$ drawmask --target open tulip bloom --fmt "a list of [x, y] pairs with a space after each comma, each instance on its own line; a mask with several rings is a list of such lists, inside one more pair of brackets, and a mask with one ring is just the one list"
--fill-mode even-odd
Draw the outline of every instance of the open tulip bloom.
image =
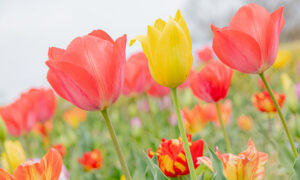
[[49, 59], [46, 63], [49, 68], [47, 78], [49, 82], [58, 95], [72, 103], [78, 107], [87, 111], [100, 110], [104, 118], [110, 133], [123, 170], [127, 179], [130, 180], [131, 178], [126, 162], [120, 147], [113, 127], [107, 112], [107, 108], [115, 102], [120, 95], [122, 88], [124, 79], [125, 63], [126, 59], [125, 54], [127, 36], [124, 35], [115, 41], [105, 32], [101, 30], [96, 30], [85, 36], [75, 38], [64, 51], [63, 49], [53, 47], [49, 49], [48, 55]]
[[250, 4], [240, 8], [231, 20], [228, 27], [218, 28], [213, 25], [211, 27], [214, 36], [213, 39], [213, 49], [215, 53], [222, 62], [228, 66], [243, 73], [255, 74], [259, 74], [267, 89], [278, 113], [291, 146], [295, 157], [298, 156], [293, 139], [289, 131], [279, 105], [274, 95], [270, 86], [266, 80], [264, 75], [264, 71], [271, 67], [275, 61], [277, 56], [280, 33], [285, 23], [283, 15], [283, 7], [281, 7], [272, 13], [270, 13], [264, 8], [256, 4]]
[[189, 148], [185, 130], [177, 98], [176, 88], [185, 82], [189, 76], [193, 61], [192, 50], [192, 45], [189, 30], [186, 23], [179, 10], [178, 10], [174, 18], [170, 17], [167, 23], [161, 19], [157, 19], [154, 24], [154, 26], [148, 26], [147, 35], [141, 35], [137, 36], [131, 40], [130, 45], [132, 45], [137, 39], [141, 44], [144, 52], [148, 60], [149, 68], [152, 78], [159, 84], [166, 87], [171, 88], [174, 103], [178, 121], [178, 124], [183, 141], [184, 149], [187, 155], [188, 164], [192, 180], [196, 180], [196, 174], [192, 159], [191, 153]]

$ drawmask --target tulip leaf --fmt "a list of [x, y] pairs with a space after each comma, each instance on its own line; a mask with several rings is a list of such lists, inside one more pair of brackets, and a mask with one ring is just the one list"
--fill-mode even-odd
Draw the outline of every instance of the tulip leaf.
[[197, 173], [198, 178], [203, 176], [203, 180], [211, 180], [213, 177], [212, 171], [205, 165], [204, 164], [200, 164], [197, 168], [196, 171], [196, 175]]
[[298, 157], [295, 161], [293, 166], [294, 172], [292, 178], [294, 180], [299, 180], [300, 178], [300, 156], [298, 156]]
[[222, 162], [211, 148], [208, 147], [209, 149], [210, 156], [211, 158], [214, 171], [214, 180], [225, 180], [228, 179], [224, 176], [223, 171], [223, 164]]
[[146, 160], [147, 164], [150, 169], [154, 180], [168, 180], [168, 178], [167, 178], [156, 164], [155, 162], [157, 162], [157, 155], [153, 156], [152, 161], [151, 158], [150, 160], [148, 156], [144, 151], [143, 155], [144, 153], [144, 159]]

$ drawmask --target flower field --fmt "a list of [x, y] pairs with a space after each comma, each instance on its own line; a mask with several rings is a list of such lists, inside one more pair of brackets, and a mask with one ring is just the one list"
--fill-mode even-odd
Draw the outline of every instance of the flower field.
[[[194, 51], [189, 29], [184, 17], [179, 10], [167, 19], [153, 19], [153, 24], [145, 25], [146, 33], [128, 39], [126, 34], [119, 37], [111, 37], [108, 32], [100, 28], [74, 38], [67, 47], [49, 47], [45, 65], [48, 69], [47, 78], [50, 87], [33, 87], [19, 94], [18, 98], [0, 106], [0, 180], [80, 180], [84, 179], [127, 180], [166, 180], [170, 179], [187, 180], [225, 180], [300, 179], [300, 102], [300, 41], [279, 42], [279, 38], [286, 23], [283, 13], [286, 7], [280, 6], [273, 13], [256, 4], [249, 4], [239, 8], [225, 27], [217, 27], [212, 24], [210, 28], [213, 35], [210, 43]], [[140, 45], [140, 51], [128, 55], [127, 50], [134, 44]]]

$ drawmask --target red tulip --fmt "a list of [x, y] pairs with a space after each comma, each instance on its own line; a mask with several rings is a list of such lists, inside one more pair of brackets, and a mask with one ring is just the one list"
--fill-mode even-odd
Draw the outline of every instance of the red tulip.
[[191, 76], [190, 82], [190, 86], [194, 95], [206, 102], [217, 102], [220, 100], [225, 98], [227, 94], [230, 85], [233, 72], [232, 70], [221, 63], [217, 61], [211, 61], [199, 72], [194, 74], [192, 78]]
[[103, 164], [103, 158], [100, 150], [96, 149], [92, 150], [94, 151], [89, 152], [85, 152], [81, 158], [78, 158], [78, 162], [83, 166], [86, 171], [89, 171], [101, 168]]
[[168, 95], [170, 93], [170, 89], [166, 87], [160, 85], [154, 81], [153, 80], [150, 87], [147, 91], [147, 93], [149, 96], [158, 97], [162, 97]]
[[213, 59], [214, 58], [214, 54], [210, 46], [207, 46], [203, 47], [204, 48], [198, 50], [197, 53], [198, 59], [199, 57], [200, 62], [207, 62]]
[[125, 77], [123, 89], [123, 94], [128, 96], [132, 96], [140, 94], [144, 92], [149, 88], [152, 81], [152, 78], [149, 71], [148, 65], [148, 61], [146, 57], [143, 52], [138, 52], [129, 57], [129, 58], [126, 63], [125, 73]]
[[86, 110], [103, 110], [115, 102], [119, 96], [122, 89], [125, 65], [126, 34], [114, 41], [112, 39], [108, 34], [101, 30], [96, 30], [85, 36], [75, 38], [69, 45], [66, 50], [53, 47], [49, 48], [48, 55], [49, 59], [46, 63], [49, 68], [47, 78], [49, 82], [58, 95], [69, 101], [80, 108]]
[[[169, 177], [176, 177], [185, 175], [189, 174], [189, 170], [185, 154], [181, 137], [177, 139], [169, 139], [171, 140], [162, 139], [162, 141], [156, 152], [159, 167], [164, 174]], [[199, 165], [197, 163], [197, 158], [203, 156], [204, 142], [202, 139], [192, 142], [191, 143], [191, 138], [192, 136], [188, 134], [188, 140], [194, 166], [195, 166], [196, 169]], [[155, 153], [150, 150], [152, 149], [148, 149], [148, 154], [149, 158], [152, 158], [154, 154]]]
[[281, 7], [271, 14], [264, 8], [256, 4], [250, 4], [240, 8], [239, 10], [231, 20], [228, 27], [220, 29], [212, 25], [211, 28], [214, 34], [213, 43], [213, 50], [222, 62], [232, 68], [245, 73], [262, 73], [272, 65], [276, 59], [280, 33], [285, 23], [283, 16], [283, 7]]
[[36, 123], [37, 122], [44, 122], [52, 117], [54, 114], [56, 104], [56, 100], [53, 92], [49, 89], [45, 89], [41, 88], [42, 89], [31, 89], [26, 92], [21, 94], [21, 95], [16, 101], [11, 104], [1, 108], [0, 113], [7, 127], [9, 133], [14, 136], [18, 136], [23, 134], [31, 130]]

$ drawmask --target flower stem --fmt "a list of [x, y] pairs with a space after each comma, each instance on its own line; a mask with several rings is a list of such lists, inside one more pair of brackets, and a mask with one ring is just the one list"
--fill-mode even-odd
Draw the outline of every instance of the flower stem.
[[216, 107], [220, 123], [223, 133], [226, 145], [226, 146], [228, 153], [232, 153], [232, 149], [230, 143], [226, 130], [222, 117], [220, 110], [219, 105], [220, 104], [216, 103]]
[[259, 75], [264, 83], [265, 86], [274, 104], [279, 116], [285, 131], [288, 137], [288, 139], [292, 148], [292, 150], [294, 154], [295, 157], [299, 156], [298, 155], [293, 139], [288, 129], [286, 122], [279, 105], [274, 95], [272, 90], [265, 77], [263, 72], [259, 74]]
[[177, 115], [178, 123], [179, 128], [183, 143], [184, 149], [186, 156], [188, 164], [189, 169], [190, 171], [190, 175], [192, 180], [197, 180], [196, 173], [193, 162], [191, 153], [189, 147], [188, 141], [185, 130], [182, 117], [181, 115], [177, 97], [176, 88], [171, 88], [173, 101], [175, 108], [175, 110]]
[[123, 172], [124, 173], [127, 180], [131, 180], [133, 178], [131, 178], [129, 170], [127, 165], [123, 154], [121, 148], [117, 139], [117, 137], [111, 122], [106, 109], [105, 109], [101, 111], [101, 112], [104, 118], [110, 134], [116, 151], [117, 151], [117, 156], [118, 154], [119, 159]]
[[2, 144], [3, 150], [6, 156], [5, 155], [9, 169], [9, 172], [12, 173], [13, 173], [13, 170], [9, 156], [7, 152], [7, 150], [5, 146], [5, 144], [3, 141]]

